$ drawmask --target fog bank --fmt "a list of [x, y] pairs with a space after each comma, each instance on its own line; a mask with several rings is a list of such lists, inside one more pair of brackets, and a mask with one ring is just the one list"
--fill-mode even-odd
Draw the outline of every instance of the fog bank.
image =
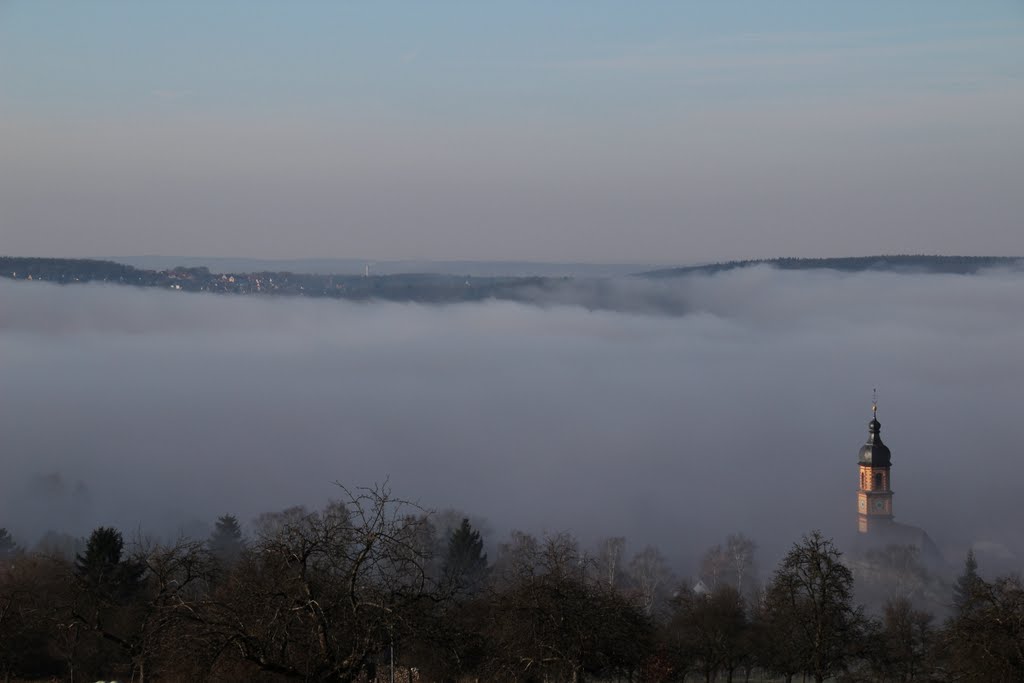
[[896, 519], [924, 526], [944, 549], [956, 550], [977, 539], [1000, 543], [1021, 557], [1024, 541], [1020, 500], [1024, 329], [1024, 275], [1002, 271], [974, 276], [782, 272], [760, 267], [673, 281], [606, 281], [614, 312], [577, 306], [570, 292], [538, 293], [538, 305], [503, 302], [434, 306], [178, 294], [102, 285], [68, 286], [0, 281], [0, 440], [6, 470], [0, 481], [0, 523], [28, 543], [50, 527], [82, 535], [99, 523], [163, 534], [196, 528], [229, 511], [248, 521], [261, 512], [296, 504], [320, 505], [333, 495], [333, 480], [356, 486], [390, 478], [394, 491], [431, 508], [455, 507], [488, 519], [497, 532], [572, 530], [586, 542], [600, 535], [626, 535], [633, 550], [653, 541], [687, 570], [692, 555], [737, 530], [758, 540], [769, 557], [813, 527], [842, 534], [855, 528], [856, 453], [866, 436], [872, 388], [878, 386], [883, 437], [892, 450]]

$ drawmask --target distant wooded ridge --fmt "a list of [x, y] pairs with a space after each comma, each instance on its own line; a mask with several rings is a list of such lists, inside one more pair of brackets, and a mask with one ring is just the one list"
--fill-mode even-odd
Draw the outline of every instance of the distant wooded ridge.
[[143, 269], [106, 260], [9, 257], [0, 257], [0, 276], [18, 280], [38, 280], [66, 284], [101, 282], [183, 291], [257, 295], [282, 295], [335, 298], [355, 300], [380, 300], [437, 303], [481, 300], [490, 298], [517, 299], [514, 291], [558, 281], [560, 278], [518, 277], [484, 277], [434, 274], [356, 275], [315, 274], [283, 272], [212, 273], [206, 266], [177, 267], [166, 270]]
[[[536, 300], [538, 292], [550, 291], [569, 282], [582, 283], [604, 281], [610, 277], [567, 277], [496, 275], [489, 276], [431, 273], [372, 275], [296, 273], [281, 271], [214, 273], [206, 266], [178, 267], [162, 270], [138, 268], [108, 260], [24, 257], [0, 257], [0, 276], [10, 279], [47, 281], [62, 284], [102, 282], [184, 291], [322, 297], [355, 300], [379, 300], [428, 303], [448, 303], [494, 299], [521, 301]], [[783, 270], [827, 269], [845, 272], [877, 271], [967, 275], [991, 268], [1021, 269], [1024, 260], [1018, 257], [972, 256], [882, 255], [863, 257], [825, 258], [785, 258], [737, 261], [647, 271], [630, 276], [657, 279], [713, 274], [753, 266], [768, 266]]]
[[981, 270], [1000, 267], [1019, 268], [1024, 264], [1022, 257], [908, 255], [880, 255], [876, 256], [825, 258], [781, 258], [732, 261], [649, 271], [641, 275], [648, 277], [675, 277], [693, 274], [708, 274], [752, 266], [767, 265], [782, 270], [800, 270], [827, 269], [848, 272], [877, 271], [893, 271], [950, 274], [975, 274]]

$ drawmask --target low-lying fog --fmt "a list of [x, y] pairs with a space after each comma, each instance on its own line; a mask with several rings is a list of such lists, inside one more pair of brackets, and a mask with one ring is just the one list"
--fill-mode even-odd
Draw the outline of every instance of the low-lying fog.
[[103, 523], [160, 534], [199, 529], [226, 512], [244, 519], [295, 504], [319, 506], [336, 494], [332, 481], [361, 486], [389, 478], [394, 492], [434, 509], [453, 507], [488, 520], [493, 544], [514, 527], [534, 532], [571, 530], [585, 543], [603, 535], [625, 535], [634, 551], [653, 541], [686, 572], [707, 546], [738, 530], [757, 540], [769, 568], [789, 543], [814, 527], [840, 536], [855, 528], [856, 453], [865, 439], [873, 386], [878, 388], [882, 435], [892, 450], [896, 519], [924, 526], [956, 565], [970, 542], [997, 542], [1024, 558], [1024, 410], [1024, 274], [999, 271], [977, 276], [785, 272], [759, 267], [656, 283], [634, 280], [616, 284], [615, 312], [574, 307], [572, 291], [534, 305], [503, 302], [433, 306], [181, 294], [114, 286], [70, 286], [0, 281], [0, 524], [29, 546], [50, 527], [80, 535]]

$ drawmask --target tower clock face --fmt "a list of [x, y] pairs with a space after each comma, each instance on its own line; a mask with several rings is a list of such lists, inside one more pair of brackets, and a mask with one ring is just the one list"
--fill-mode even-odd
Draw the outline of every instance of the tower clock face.
[[877, 500], [874, 504], [874, 509], [877, 511], [882, 511], [884, 508], [884, 502], [881, 500]]
[[866, 501], [867, 500], [861, 499], [859, 501], [859, 507], [861, 511], [865, 511], [867, 506]]

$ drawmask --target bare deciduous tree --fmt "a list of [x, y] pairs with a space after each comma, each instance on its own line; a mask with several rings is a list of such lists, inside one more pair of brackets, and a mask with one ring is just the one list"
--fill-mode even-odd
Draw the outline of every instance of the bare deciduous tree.
[[841, 562], [841, 554], [831, 541], [815, 530], [791, 549], [779, 567], [766, 591], [764, 613], [767, 625], [774, 631], [775, 669], [789, 678], [799, 670], [813, 676], [818, 683], [845, 669], [853, 653], [850, 645], [858, 640], [863, 621], [860, 612], [852, 604], [853, 573]]
[[728, 571], [730, 562], [730, 558], [726, 550], [720, 545], [715, 545], [708, 549], [703, 556], [701, 563], [701, 579], [708, 588], [712, 591], [716, 590], [722, 582], [726, 582], [726, 575]]
[[193, 606], [197, 627], [192, 634], [263, 671], [293, 679], [353, 681], [371, 668], [376, 657], [412, 632], [424, 605], [439, 597], [428, 573], [430, 540], [424, 538], [425, 517], [412, 503], [394, 498], [386, 485], [352, 490], [341, 487], [343, 498], [314, 513], [296, 507], [259, 521], [257, 538], [242, 555], [229, 580], [219, 585], [210, 598]]
[[756, 543], [741, 533], [735, 533], [727, 536], [725, 551], [729, 558], [730, 572], [735, 580], [735, 588], [742, 597], [745, 589], [750, 590], [750, 580], [755, 569], [754, 558], [756, 547]]
[[579, 552], [577, 541], [567, 533], [548, 535], [539, 540], [514, 532], [512, 541], [502, 546], [507, 568], [518, 567], [519, 575], [508, 573], [490, 597], [486, 608], [485, 627], [489, 644], [489, 655], [482, 666], [488, 680], [547, 680], [580, 681], [586, 673], [604, 676], [630, 675], [639, 669], [651, 638], [650, 622], [635, 605], [618, 592], [588, 579], [586, 556]]
[[603, 538], [597, 545], [597, 550], [595, 558], [595, 565], [598, 581], [608, 588], [618, 588], [621, 580], [623, 558], [626, 541], [625, 537], [617, 536]]
[[655, 611], [659, 604], [667, 600], [669, 587], [672, 583], [672, 573], [665, 559], [659, 550], [655, 546], [649, 545], [633, 557], [630, 563], [630, 575], [636, 590], [638, 602], [644, 614], [651, 616]]
[[743, 599], [735, 588], [727, 584], [723, 584], [710, 594], [697, 594], [688, 590], [681, 591], [673, 601], [673, 613], [669, 628], [677, 647], [681, 650], [679, 659], [695, 661], [704, 675], [706, 683], [710, 683], [720, 670], [725, 672], [728, 683], [732, 683], [734, 672], [749, 656], [748, 622]]

